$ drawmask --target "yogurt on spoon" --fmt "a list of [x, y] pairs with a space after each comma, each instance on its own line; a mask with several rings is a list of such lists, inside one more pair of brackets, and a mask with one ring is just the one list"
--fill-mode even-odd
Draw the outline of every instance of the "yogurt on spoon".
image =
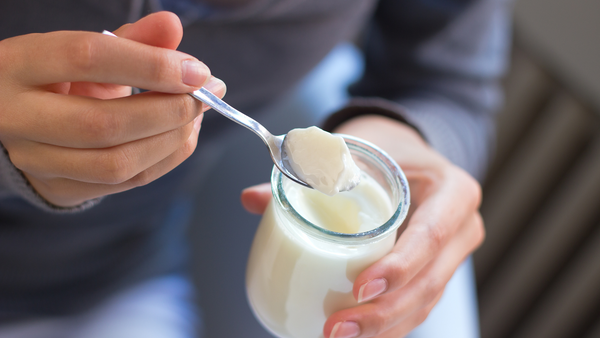
[[328, 133], [317, 127], [313, 126], [308, 128], [299, 128], [289, 131], [285, 138], [283, 147], [284, 151], [283, 156], [284, 163], [295, 172], [296, 176], [315, 189], [327, 195], [332, 196], [342, 191], [349, 191], [359, 184], [361, 172], [351, 157], [350, 152], [342, 137]]

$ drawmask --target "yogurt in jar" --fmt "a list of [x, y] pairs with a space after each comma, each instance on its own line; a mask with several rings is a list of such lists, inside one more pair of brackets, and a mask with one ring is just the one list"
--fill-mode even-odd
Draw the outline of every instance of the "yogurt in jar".
[[308, 221], [324, 229], [340, 233], [351, 234], [368, 231], [378, 227], [390, 218], [393, 212], [393, 208], [390, 200], [381, 186], [372, 178], [364, 173], [360, 184], [350, 191], [339, 193], [331, 197], [315, 190], [308, 189], [296, 184], [288, 184], [286, 195], [294, 209]]
[[[360, 184], [350, 191], [328, 196], [314, 190], [303, 187], [293, 182], [274, 169], [272, 179], [272, 185], [274, 197], [264, 214], [254, 239], [248, 263], [246, 279], [247, 294], [252, 310], [261, 323], [276, 336], [284, 338], [303, 338], [322, 337], [322, 329], [327, 318], [336, 311], [357, 305], [352, 292], [354, 280], [363, 270], [391, 251], [396, 239], [396, 231], [406, 215], [409, 199], [406, 179], [393, 162], [381, 161], [379, 150], [355, 140], [355, 145], [351, 149], [359, 166], [362, 170]], [[362, 153], [356, 150], [364, 146], [368, 151]]]

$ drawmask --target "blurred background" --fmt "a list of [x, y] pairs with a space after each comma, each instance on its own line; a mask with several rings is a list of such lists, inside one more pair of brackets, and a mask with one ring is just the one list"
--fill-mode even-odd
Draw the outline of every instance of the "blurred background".
[[600, 337], [600, 0], [517, 0], [515, 4], [514, 31], [515, 35], [511, 69], [505, 80], [506, 104], [498, 119], [498, 144], [496, 158], [484, 187], [482, 211], [487, 230], [486, 243], [474, 254], [479, 297], [482, 338], [524, 337], [531, 338]]

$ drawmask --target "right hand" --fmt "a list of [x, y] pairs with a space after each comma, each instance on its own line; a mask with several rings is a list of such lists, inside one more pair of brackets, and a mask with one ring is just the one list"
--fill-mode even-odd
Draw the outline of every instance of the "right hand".
[[[65, 31], [19, 36], [0, 41], [0, 139], [14, 165], [21, 170], [35, 190], [51, 204], [64, 207], [75, 206], [87, 200], [119, 192], [152, 182], [182, 163], [195, 149], [203, 112], [209, 108], [185, 94], [204, 86], [222, 98], [225, 92], [223, 82], [211, 76], [208, 68], [192, 56], [174, 50], [180, 43], [182, 36], [181, 22], [173, 13], [161, 12], [146, 17], [133, 24], [124, 25], [114, 32], [119, 38], [104, 35], [100, 33]], [[151, 90], [146, 93], [130, 96], [132, 86]]]

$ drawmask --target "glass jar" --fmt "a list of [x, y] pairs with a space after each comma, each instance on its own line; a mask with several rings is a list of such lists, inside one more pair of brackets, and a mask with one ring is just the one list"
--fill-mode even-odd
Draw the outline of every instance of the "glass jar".
[[353, 281], [363, 270], [391, 251], [396, 239], [396, 233], [407, 214], [410, 201], [409, 187], [405, 176], [397, 164], [379, 148], [365, 141], [341, 134], [347, 144], [354, 160], [361, 170], [373, 178], [383, 189], [378, 189], [391, 201], [392, 215], [388, 221], [369, 231], [350, 234], [330, 231], [310, 222], [293, 207], [293, 202], [286, 193], [294, 183], [274, 168], [272, 173], [271, 182], [273, 198], [264, 214], [255, 236], [249, 258], [246, 275], [246, 285], [248, 300], [255, 315], [265, 328], [279, 338], [299, 338], [322, 337], [322, 329], [327, 318], [336, 311], [358, 305], [352, 293]]

